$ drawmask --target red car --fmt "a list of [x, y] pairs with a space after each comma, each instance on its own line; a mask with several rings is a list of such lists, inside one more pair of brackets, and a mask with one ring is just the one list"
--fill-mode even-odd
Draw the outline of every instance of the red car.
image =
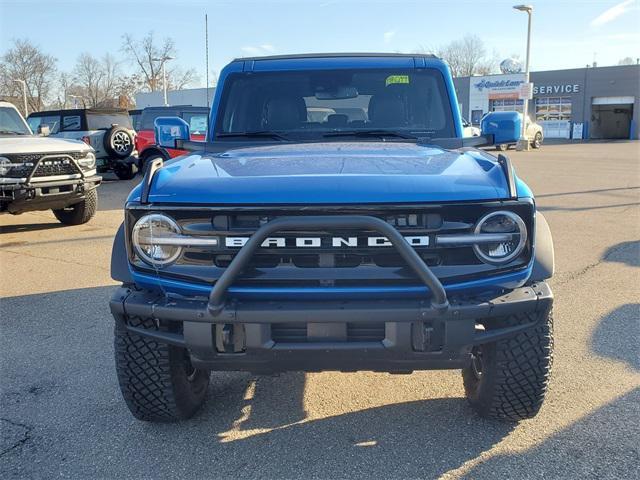
[[182, 118], [189, 124], [190, 128], [191, 139], [197, 141], [204, 141], [206, 137], [209, 111], [206, 107], [201, 107], [185, 105], [181, 106], [153, 107], [148, 107], [144, 109], [138, 123], [138, 129], [135, 141], [135, 146], [138, 153], [138, 169], [143, 172], [145, 164], [150, 160], [158, 158], [168, 159], [176, 157], [188, 152], [181, 150], [164, 148], [157, 145], [154, 132], [154, 122], [157, 117], [176, 116]]

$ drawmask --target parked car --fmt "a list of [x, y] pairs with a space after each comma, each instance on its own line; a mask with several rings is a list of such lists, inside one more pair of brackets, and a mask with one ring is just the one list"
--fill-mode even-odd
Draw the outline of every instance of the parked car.
[[[182, 118], [157, 118], [156, 133], [159, 146], [183, 148], [190, 153], [166, 162], [155, 160], [125, 202], [124, 220], [114, 240], [111, 276], [122, 284], [109, 303], [115, 319], [115, 365], [123, 397], [135, 418], [148, 421], [171, 421], [192, 417], [206, 399], [211, 370], [277, 371], [368, 370], [398, 373], [441, 368], [462, 369], [463, 385], [471, 405], [483, 416], [517, 421], [538, 414], [549, 382], [553, 345], [552, 310], [553, 296], [545, 280], [553, 274], [553, 247], [550, 232], [528, 186], [516, 176], [509, 158], [472, 148], [494, 142], [510, 143], [518, 138], [517, 114], [497, 111], [481, 137], [464, 138], [451, 74], [446, 62], [429, 55], [375, 54], [324, 54], [237, 59], [221, 71], [206, 142], [192, 142], [189, 126]], [[366, 120], [346, 113], [337, 118], [307, 115], [309, 109], [347, 107], [366, 112]]]
[[52, 137], [82, 140], [93, 148], [96, 155], [98, 172], [112, 171], [121, 179], [131, 179], [137, 171], [134, 165], [126, 161], [134, 152], [135, 144], [135, 133], [127, 109], [91, 108], [89, 109], [73, 109], [37, 112], [30, 114], [27, 121], [32, 130], [36, 130], [40, 125], [48, 125]]
[[22, 116], [12, 104], [0, 101], [0, 213], [18, 214], [31, 211], [44, 210], [52, 210], [57, 219], [65, 225], [78, 225], [88, 222], [95, 214], [98, 202], [97, 188], [101, 182], [101, 177], [96, 175], [96, 159], [93, 148], [80, 141], [47, 137], [49, 127], [44, 125], [39, 126], [40, 136], [35, 136]]
[[461, 118], [462, 123], [463, 127], [463, 137], [467, 137], [480, 136], [481, 132], [480, 128], [473, 126], [469, 121], [464, 118]]
[[157, 145], [154, 132], [154, 123], [157, 118], [162, 117], [179, 117], [186, 121], [189, 127], [192, 140], [201, 141], [205, 140], [208, 122], [209, 110], [205, 107], [201, 107], [186, 105], [179, 106], [155, 107], [148, 107], [143, 110], [141, 115], [135, 143], [138, 159], [137, 167], [140, 171], [144, 171], [145, 165], [151, 160], [159, 158], [166, 160], [187, 153], [183, 150], [179, 150], [171, 148], [164, 148]]
[[[541, 125], [535, 122], [528, 117], [527, 116], [526, 129], [526, 137], [529, 141], [531, 146], [536, 149], [540, 148], [544, 139], [543, 134], [543, 129]], [[516, 142], [507, 144], [503, 143], [496, 145], [496, 150], [502, 151], [506, 151], [510, 147], [514, 146], [518, 143]], [[522, 118], [522, 114], [519, 114], [521, 120]]]

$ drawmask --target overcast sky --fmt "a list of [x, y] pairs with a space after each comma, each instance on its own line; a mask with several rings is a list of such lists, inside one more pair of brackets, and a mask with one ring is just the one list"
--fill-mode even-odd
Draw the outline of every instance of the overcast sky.
[[[122, 34], [127, 33], [140, 37], [151, 29], [160, 37], [169, 36], [175, 40], [178, 52], [177, 62], [184, 68], [195, 68], [204, 84], [204, 14], [209, 15], [210, 57], [211, 70], [218, 71], [229, 61], [238, 56], [292, 53], [356, 51], [410, 52], [447, 43], [468, 33], [480, 36], [490, 52], [495, 51], [501, 60], [515, 54], [524, 58], [526, 35], [526, 14], [512, 9], [515, 0], [477, 1], [328, 0], [216, 1], [140, 0], [71, 0], [38, 2], [29, 0], [0, 0], [0, 53], [5, 52], [13, 38], [27, 38], [58, 59], [58, 68], [71, 71], [79, 54], [86, 51], [98, 57], [109, 51], [119, 56]], [[531, 70], [542, 70], [581, 67], [596, 60], [599, 65], [615, 65], [623, 57], [640, 57], [640, 0], [584, 1], [538, 0], [530, 2], [534, 5]]]

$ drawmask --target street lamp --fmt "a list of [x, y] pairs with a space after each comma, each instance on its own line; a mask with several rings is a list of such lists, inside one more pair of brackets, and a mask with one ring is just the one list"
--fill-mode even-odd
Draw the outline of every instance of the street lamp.
[[167, 87], [166, 62], [175, 58], [170, 56], [164, 56], [160, 58], [152, 58], [152, 61], [162, 62], [163, 85], [164, 101], [164, 106], [168, 106]]
[[24, 114], [26, 118], [28, 116], [27, 95], [27, 90], [26, 83], [24, 80], [18, 79], [14, 79], [14, 82], [23, 84], [22, 85], [23, 100], [24, 110]]
[[[517, 5], [512, 8], [521, 11], [526, 12], [528, 16], [527, 43], [526, 50], [525, 73], [525, 84], [529, 84], [530, 53], [531, 27], [533, 6], [529, 5]], [[523, 100], [523, 119], [520, 139], [517, 146], [517, 150], [529, 150], [529, 142], [526, 136], [526, 124], [528, 116], [528, 106], [529, 100], [528, 97]]]
[[[74, 103], [74, 108], [78, 109], [78, 104], [77, 99], [81, 99], [83, 102], [83, 106], [84, 104], [84, 97], [80, 95], [78, 95], [68, 94], [67, 96], [72, 99], [73, 99]], [[66, 107], [66, 101], [65, 103], [65, 109]]]

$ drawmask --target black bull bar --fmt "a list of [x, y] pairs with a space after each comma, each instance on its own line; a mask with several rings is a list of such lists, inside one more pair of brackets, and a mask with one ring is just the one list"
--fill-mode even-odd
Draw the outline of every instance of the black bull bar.
[[427, 286], [431, 293], [431, 307], [438, 312], [445, 311], [449, 305], [444, 287], [416, 252], [396, 229], [386, 222], [376, 217], [351, 215], [347, 216], [282, 217], [271, 221], [258, 229], [240, 250], [215, 284], [210, 294], [207, 308], [210, 314], [217, 316], [224, 310], [226, 292], [247, 265], [256, 251], [267, 237], [279, 231], [334, 229], [342, 229], [373, 230], [385, 236], [423, 283]]

